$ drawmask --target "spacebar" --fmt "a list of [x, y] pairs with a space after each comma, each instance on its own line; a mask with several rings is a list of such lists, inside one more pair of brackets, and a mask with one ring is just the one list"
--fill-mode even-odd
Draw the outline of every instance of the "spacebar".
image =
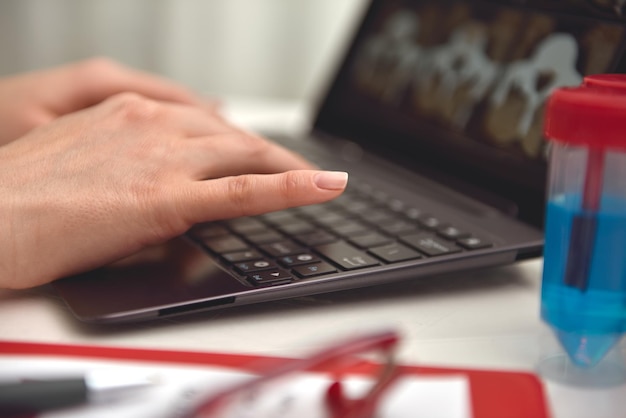
[[344, 242], [337, 242], [316, 247], [315, 248], [316, 251], [331, 261], [344, 269], [348, 270], [362, 268], [380, 264], [378, 261], [348, 244]]

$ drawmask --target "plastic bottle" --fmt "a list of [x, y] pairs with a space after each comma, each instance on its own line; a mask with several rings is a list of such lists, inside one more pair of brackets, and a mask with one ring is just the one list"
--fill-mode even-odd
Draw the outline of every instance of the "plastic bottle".
[[618, 343], [624, 333], [626, 322], [626, 75], [606, 74], [586, 77], [581, 87], [557, 89], [551, 96], [546, 110], [545, 135], [551, 143], [549, 169], [544, 261], [541, 302], [541, 317], [550, 327], [574, 364], [581, 367], [593, 367]]

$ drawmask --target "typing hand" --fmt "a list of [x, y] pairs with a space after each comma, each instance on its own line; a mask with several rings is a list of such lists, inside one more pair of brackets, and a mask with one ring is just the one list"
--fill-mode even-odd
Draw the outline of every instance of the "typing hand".
[[224, 218], [256, 214], [298, 205], [318, 203], [339, 196], [348, 180], [346, 174], [317, 171], [302, 158], [271, 142], [233, 127], [215, 113], [197, 106], [153, 100], [136, 94], [122, 93], [92, 107], [61, 117], [32, 130], [23, 137], [0, 148], [0, 287], [24, 288], [97, 267], [129, 255], [146, 246], [161, 243], [184, 232], [196, 223]]
[[60, 116], [94, 105], [113, 95], [124, 92], [134, 92], [153, 99], [197, 106], [207, 109], [216, 108], [215, 104], [196, 96], [185, 88], [173, 82], [157, 76], [128, 68], [107, 59], [97, 58], [67, 65], [52, 69], [38, 71], [0, 79], [0, 146], [20, 137], [33, 128], [49, 122]]

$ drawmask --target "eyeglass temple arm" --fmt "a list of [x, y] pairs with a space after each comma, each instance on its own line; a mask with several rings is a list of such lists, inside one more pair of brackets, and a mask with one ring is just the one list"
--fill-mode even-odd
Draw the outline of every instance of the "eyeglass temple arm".
[[357, 399], [350, 399], [346, 398], [343, 391], [343, 387], [340, 381], [336, 381], [331, 384], [327, 391], [326, 400], [330, 415], [330, 418], [374, 418], [376, 413], [380, 398], [393, 379], [395, 367], [395, 360], [392, 352], [387, 350], [385, 366], [379, 375], [377, 381], [366, 395]]
[[221, 404], [230, 396], [237, 392], [259, 386], [269, 381], [290, 373], [322, 368], [340, 359], [352, 356], [361, 353], [378, 350], [388, 353], [396, 346], [400, 338], [397, 332], [392, 330], [388, 330], [362, 336], [344, 341], [326, 348], [307, 358], [290, 361], [279, 367], [273, 369], [253, 380], [228, 389], [218, 394], [188, 413], [185, 417], [213, 416]]

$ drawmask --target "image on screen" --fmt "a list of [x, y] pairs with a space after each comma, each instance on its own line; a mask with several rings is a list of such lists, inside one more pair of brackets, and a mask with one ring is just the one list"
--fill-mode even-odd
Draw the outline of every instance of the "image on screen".
[[548, 97], [556, 88], [579, 85], [585, 75], [610, 71], [620, 50], [624, 34], [623, 22], [588, 17], [584, 7], [597, 7], [601, 12], [603, 5], [595, 6], [577, 0], [563, 1], [519, 2], [515, 5], [499, 1], [417, 1], [400, 0], [386, 3], [361, 33], [348, 70], [350, 98], [345, 104], [349, 112], [387, 115], [387, 121], [408, 131], [426, 126], [444, 134], [427, 138], [416, 136], [421, 141], [444, 141], [450, 152], [471, 148], [478, 154], [502, 157], [519, 166], [521, 176], [525, 169], [545, 165], [547, 143], [542, 136], [543, 114]]

